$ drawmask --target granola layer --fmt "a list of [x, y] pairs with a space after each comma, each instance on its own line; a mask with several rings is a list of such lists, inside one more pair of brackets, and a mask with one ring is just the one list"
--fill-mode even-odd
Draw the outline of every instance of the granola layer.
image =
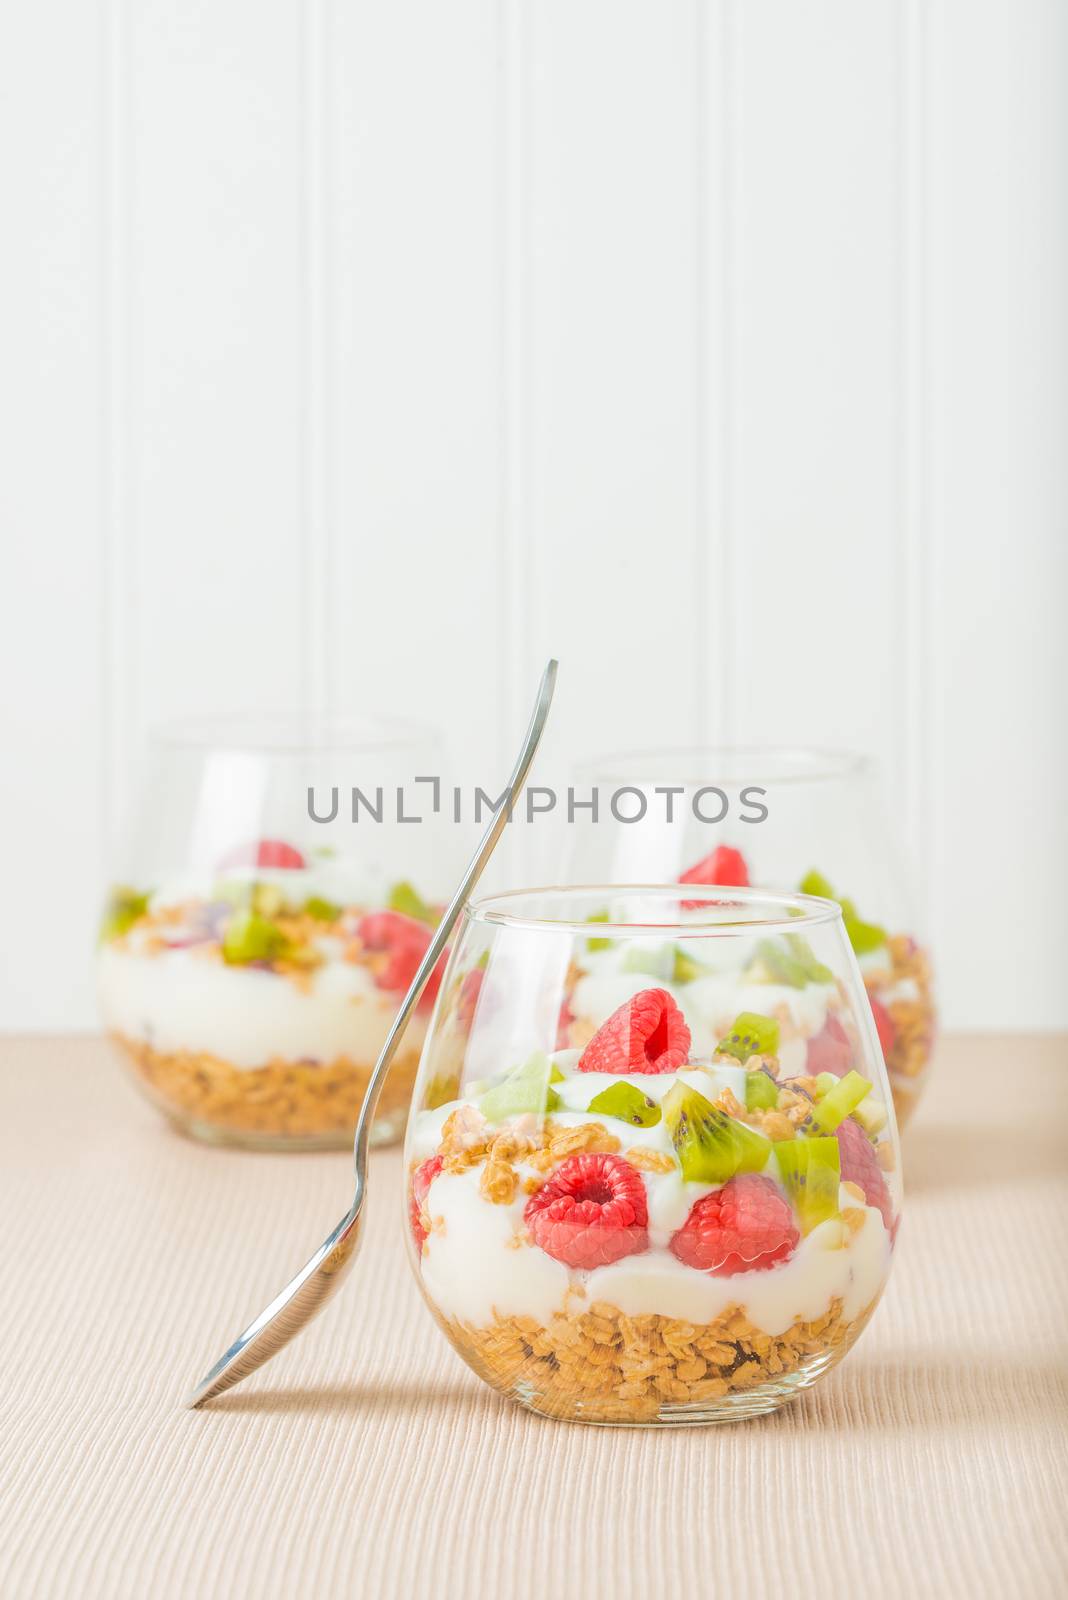
[[783, 1333], [772, 1336], [755, 1327], [737, 1305], [709, 1324], [699, 1325], [654, 1314], [630, 1318], [609, 1302], [596, 1302], [587, 1310], [557, 1315], [547, 1327], [528, 1317], [500, 1317], [489, 1327], [475, 1328], [455, 1319], [438, 1318], [455, 1348], [480, 1376], [547, 1415], [596, 1422], [651, 1423], [664, 1415], [664, 1408], [693, 1406], [706, 1416], [721, 1402], [724, 1415], [731, 1415], [731, 1397], [771, 1384], [781, 1391], [805, 1386], [788, 1380], [825, 1371], [845, 1354], [870, 1318], [876, 1300], [850, 1321], [843, 1318], [841, 1299], [835, 1299], [826, 1314], [814, 1320], [797, 1320]]
[[[239, 1068], [206, 1052], [161, 1053], [145, 1043], [117, 1033], [111, 1033], [154, 1100], [172, 1116], [211, 1127], [223, 1135], [259, 1137], [278, 1141], [313, 1139], [349, 1143], [374, 1064], [359, 1064], [341, 1056], [326, 1064], [273, 1060], [258, 1068]], [[396, 1136], [410, 1100], [418, 1063], [418, 1050], [399, 1054], [383, 1088], [374, 1124]]]

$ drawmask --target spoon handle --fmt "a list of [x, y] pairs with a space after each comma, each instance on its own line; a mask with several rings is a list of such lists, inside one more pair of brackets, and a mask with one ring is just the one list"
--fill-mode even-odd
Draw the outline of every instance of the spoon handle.
[[365, 1182], [370, 1130], [381, 1091], [401, 1037], [431, 975], [445, 949], [457, 921], [497, 844], [514, 808], [539, 745], [552, 701], [558, 662], [550, 659], [543, 673], [536, 702], [522, 747], [508, 782], [506, 802], [496, 810], [485, 833], [439, 923], [429, 946], [395, 1017], [380, 1053], [363, 1100], [354, 1138], [354, 1160], [358, 1196]]
[[239, 1336], [189, 1395], [185, 1403], [193, 1408], [238, 1383], [290, 1340], [331, 1298], [354, 1260], [360, 1237], [360, 1218], [366, 1190], [369, 1131], [384, 1080], [406, 1025], [469, 897], [511, 816], [538, 747], [550, 709], [557, 671], [557, 662], [550, 659], [543, 674], [536, 703], [522, 747], [508, 783], [505, 803], [497, 809], [445, 912], [403, 1000], [381, 1050], [365, 1094], [354, 1138], [355, 1193], [350, 1209], [297, 1274]]

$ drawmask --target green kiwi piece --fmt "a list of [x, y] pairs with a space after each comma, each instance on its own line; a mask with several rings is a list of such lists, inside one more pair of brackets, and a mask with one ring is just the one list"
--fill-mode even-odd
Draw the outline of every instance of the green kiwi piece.
[[661, 1122], [661, 1110], [657, 1104], [633, 1085], [625, 1081], [620, 1081], [604, 1090], [592, 1099], [587, 1109], [593, 1112], [619, 1119], [635, 1126], [649, 1127]]
[[853, 1069], [839, 1080], [836, 1086], [818, 1100], [811, 1113], [811, 1121], [824, 1132], [832, 1133], [856, 1108], [871, 1090], [872, 1085]]
[[810, 1138], [806, 1137], [778, 1142], [774, 1145], [775, 1156], [784, 1187], [796, 1210], [803, 1233], [807, 1234], [820, 1223], [837, 1214], [841, 1173], [838, 1141], [834, 1136]]
[[733, 1056], [743, 1064], [753, 1055], [776, 1055], [779, 1047], [780, 1028], [777, 1020], [757, 1013], [743, 1012], [737, 1016], [728, 1033], [716, 1046], [716, 1052]]
[[863, 955], [882, 948], [886, 945], [888, 937], [886, 929], [878, 925], [865, 922], [855, 915], [849, 916], [844, 915], [843, 919], [846, 932], [855, 954]]
[[339, 905], [323, 897], [313, 895], [306, 900], [303, 907], [304, 913], [319, 921], [328, 922], [334, 922], [340, 918], [342, 909]]
[[423, 899], [411, 883], [406, 881], [400, 881], [392, 887], [388, 901], [389, 909], [435, 927], [438, 920], [437, 914]]
[[808, 980], [803, 966], [791, 953], [785, 943], [769, 938], [760, 940], [756, 949], [755, 964], [760, 970], [763, 981], [799, 988], [805, 987]]
[[772, 1109], [777, 1105], [779, 1085], [766, 1069], [761, 1068], [746, 1072], [746, 1108], [751, 1111], [759, 1109]]
[[650, 976], [667, 982], [673, 977], [675, 956], [674, 945], [666, 944], [657, 948], [648, 948], [634, 947], [628, 950], [624, 956], [621, 970], [630, 973]]
[[799, 934], [787, 934], [785, 937], [794, 957], [801, 965], [808, 982], [824, 984], [833, 983], [834, 976], [830, 969], [816, 958], [807, 940]]
[[771, 1149], [770, 1141], [743, 1124], [729, 1117], [688, 1084], [677, 1082], [662, 1101], [663, 1117], [669, 1129], [685, 1180], [712, 1183], [725, 1183], [738, 1172], [757, 1172], [764, 1169]]
[[799, 891], [804, 894], [832, 900], [836, 898], [832, 887], [828, 879], [816, 869], [811, 869], [803, 877], [799, 886]]
[[550, 1086], [553, 1081], [560, 1081], [563, 1076], [544, 1052], [537, 1052], [523, 1064], [483, 1094], [479, 1103], [482, 1113], [489, 1121], [496, 1122], [508, 1117], [531, 1113], [541, 1115], [558, 1109], [561, 1104], [559, 1094]]
[[284, 934], [273, 921], [250, 909], [236, 911], [229, 919], [222, 941], [222, 957], [228, 964], [241, 965], [257, 961], [274, 961], [287, 950], [287, 941]]
[[854, 1118], [872, 1140], [886, 1127], [888, 1120], [888, 1112], [885, 1104], [881, 1101], [869, 1096], [853, 1112]]
[[673, 969], [670, 976], [672, 981], [677, 984], [684, 984], [692, 981], [705, 973], [707, 969], [693, 959], [681, 945], [676, 945], [674, 949], [674, 958]]
[[139, 893], [131, 888], [120, 886], [113, 889], [106, 906], [100, 929], [100, 940], [104, 943], [117, 939], [126, 933], [147, 911], [151, 892]]
[[[587, 950], [591, 953], [611, 948], [612, 942], [609, 938], [590, 937], [586, 942]], [[603, 910], [591, 914], [585, 919], [587, 923], [606, 923], [609, 919], [609, 914], [607, 910]]]
[[854, 952], [859, 956], [883, 947], [887, 941], [887, 932], [882, 926], [865, 922], [859, 915], [853, 901], [846, 897], [836, 896], [830, 883], [822, 874], [815, 870], [810, 870], [800, 883], [800, 892], [838, 901], [841, 908], [845, 928]]

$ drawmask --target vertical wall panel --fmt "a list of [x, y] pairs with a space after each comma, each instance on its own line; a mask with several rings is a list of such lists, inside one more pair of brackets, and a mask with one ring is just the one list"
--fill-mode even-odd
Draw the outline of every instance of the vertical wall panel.
[[564, 756], [691, 738], [705, 703], [704, 681], [715, 620], [693, 575], [714, 535], [702, 521], [695, 419], [699, 354], [695, 340], [699, 186], [703, 169], [698, 148], [699, 32], [694, 4], [668, 0], [549, 0], [527, 10], [528, 102], [526, 122], [528, 201], [525, 323], [528, 351], [524, 527], [530, 616], [528, 637], [531, 665], [553, 650], [568, 668], [552, 747]]
[[194, 0], [182, 5], [149, 0], [128, 8], [128, 320], [119, 333], [128, 343], [127, 456], [132, 580], [129, 677], [115, 692], [131, 694], [134, 728], [152, 719], [194, 711], [296, 706], [302, 688], [302, 553], [306, 522], [301, 333], [305, 314], [302, 33], [298, 0]]
[[328, 46], [330, 217], [326, 245], [330, 290], [328, 464], [332, 572], [333, 693], [340, 705], [429, 718], [444, 725], [467, 781], [494, 780], [504, 633], [497, 603], [501, 516], [499, 472], [503, 420], [499, 411], [500, 231], [497, 143], [503, 115], [499, 95], [497, 10], [491, 0], [405, 0], [404, 5], [336, 7]]
[[748, 0], [735, 5], [731, 43], [735, 106], [730, 178], [732, 370], [734, 587], [728, 600], [739, 623], [734, 661], [736, 733], [748, 740], [774, 738], [867, 746], [888, 758], [895, 754], [897, 541], [898, 533], [896, 409], [897, 134], [895, 6], [888, 0], [858, 6], [851, 0]]
[[1064, 459], [1068, 423], [1068, 331], [1066, 327], [1068, 139], [1065, 110], [1068, 17], [1058, 0], [946, 0], [932, 11], [930, 74], [930, 313], [931, 599], [935, 642], [929, 806], [937, 940], [951, 1025], [1049, 1027], [1066, 1024], [1068, 833], [1063, 822], [1068, 782], [1068, 649], [1064, 618], [1068, 589], [1068, 520]]
[[0, 592], [0, 835], [4, 842], [3, 894], [8, 916], [0, 963], [0, 1025], [55, 1027], [82, 1021], [91, 1011], [89, 968], [97, 901], [103, 796], [97, 757], [103, 728], [97, 616], [101, 546], [101, 173], [102, 127], [99, 13], [72, 0], [45, 0], [37, 6], [0, 9], [0, 192], [3, 196], [4, 234], [0, 260], [0, 533], [4, 555]]

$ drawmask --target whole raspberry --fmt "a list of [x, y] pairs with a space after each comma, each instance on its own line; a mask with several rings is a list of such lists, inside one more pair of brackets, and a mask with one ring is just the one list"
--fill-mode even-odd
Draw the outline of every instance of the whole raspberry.
[[869, 995], [869, 1000], [883, 1054], [884, 1060], [888, 1060], [896, 1038], [896, 1028], [892, 1018], [886, 1008], [873, 996]]
[[791, 1256], [801, 1237], [791, 1208], [771, 1179], [750, 1173], [737, 1176], [694, 1204], [684, 1225], [671, 1237], [670, 1250], [686, 1265], [715, 1276], [725, 1276], [757, 1270], [768, 1270]]
[[837, 1127], [836, 1134], [839, 1145], [842, 1182], [850, 1181], [858, 1185], [864, 1192], [868, 1205], [878, 1208], [889, 1231], [894, 1225], [893, 1206], [883, 1173], [877, 1162], [874, 1148], [861, 1126], [852, 1117], [848, 1117]]
[[[750, 882], [746, 861], [741, 852], [730, 847], [721, 845], [681, 875], [679, 882], [699, 885], [748, 887]], [[684, 909], [699, 909], [705, 902], [701, 900], [685, 900], [681, 902]]]
[[614, 1154], [583, 1152], [565, 1160], [545, 1185], [528, 1201], [523, 1218], [534, 1242], [555, 1259], [572, 1268], [589, 1270], [648, 1249], [646, 1188], [640, 1173], [626, 1160]]
[[283, 841], [271, 839], [262, 839], [239, 847], [228, 854], [220, 864], [222, 868], [246, 866], [274, 869], [301, 870], [307, 865], [302, 853]]
[[417, 1251], [421, 1251], [424, 1242], [427, 1236], [427, 1231], [423, 1224], [421, 1214], [430, 1186], [442, 1169], [442, 1156], [436, 1155], [427, 1159], [417, 1168], [412, 1177], [409, 1204], [409, 1221]]
[[[432, 939], [432, 931], [426, 924], [399, 912], [383, 910], [366, 914], [356, 925], [356, 934], [367, 949], [374, 953], [386, 953], [390, 959], [375, 972], [374, 979], [377, 988], [392, 991], [404, 991], [411, 982]], [[421, 996], [418, 1009], [423, 1012], [431, 1007], [439, 989], [447, 956], [447, 951], [434, 968]]]
[[813, 1077], [826, 1071], [840, 1077], [850, 1070], [853, 1060], [853, 1048], [843, 1026], [836, 1016], [828, 1014], [823, 1028], [818, 1034], [808, 1040], [805, 1072]]
[[690, 1030], [675, 1000], [665, 989], [651, 988], [640, 992], [617, 1009], [600, 1028], [586, 1046], [578, 1062], [578, 1071], [613, 1073], [659, 1073], [675, 1071], [687, 1063], [691, 1041]]

